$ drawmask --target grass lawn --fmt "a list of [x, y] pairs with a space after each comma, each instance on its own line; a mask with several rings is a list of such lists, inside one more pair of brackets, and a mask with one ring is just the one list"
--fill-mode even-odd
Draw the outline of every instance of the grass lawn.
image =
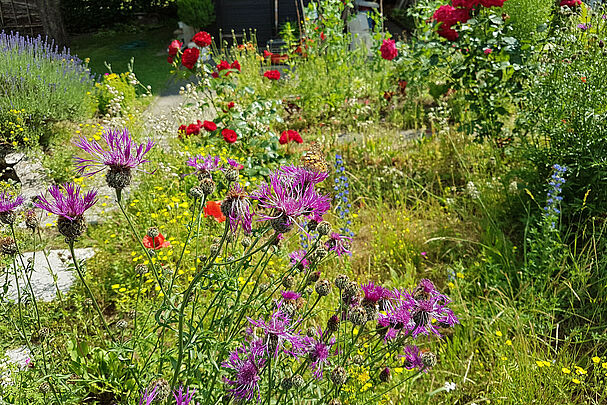
[[166, 63], [166, 47], [173, 38], [172, 33], [177, 26], [171, 21], [164, 26], [136, 32], [105, 32], [83, 35], [73, 38], [71, 45], [71, 51], [82, 59], [90, 58], [89, 66], [95, 74], [102, 74], [108, 71], [105, 63], [111, 65], [113, 72], [118, 73], [127, 71], [130, 60], [134, 57], [134, 71], [140, 81], [145, 85], [151, 85], [154, 94], [158, 94], [164, 87], [169, 77], [169, 67]]

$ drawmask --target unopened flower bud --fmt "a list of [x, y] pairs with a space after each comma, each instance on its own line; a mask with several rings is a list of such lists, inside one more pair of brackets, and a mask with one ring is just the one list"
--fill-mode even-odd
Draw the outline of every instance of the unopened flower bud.
[[335, 384], [335, 385], [340, 386], [344, 384], [346, 382], [347, 378], [347, 372], [344, 367], [338, 366], [331, 372], [330, 380]]
[[318, 225], [318, 222], [314, 220], [310, 220], [307, 224], [307, 230], [310, 232], [314, 232], [316, 229]]
[[324, 279], [326, 280], [321, 280], [317, 281], [315, 286], [315, 290], [319, 296], [326, 296], [330, 293], [331, 289], [331, 284], [328, 280]]
[[286, 289], [290, 289], [292, 288], [294, 284], [294, 280], [293, 276], [288, 275], [290, 276], [285, 276], [282, 280], [282, 284]]
[[148, 388], [148, 392], [156, 390], [157, 394], [155, 400], [159, 403], [164, 402], [168, 397], [170, 393], [170, 384], [165, 379], [161, 378], [154, 381], [150, 384]]
[[117, 321], [116, 326], [117, 329], [122, 330], [126, 329], [128, 326], [127, 320], [121, 319]]
[[328, 235], [331, 231], [332, 227], [331, 227], [330, 223], [329, 223], [325, 221], [320, 222], [317, 227], [317, 232], [322, 236]]
[[17, 246], [14, 239], [11, 237], [4, 237], [0, 238], [0, 251], [4, 254], [10, 256], [15, 255], [17, 251]]
[[0, 212], [0, 221], [5, 224], [10, 225], [14, 223], [16, 218], [16, 213], [11, 210], [7, 210], [9, 211]]
[[211, 255], [215, 255], [219, 254], [220, 248], [220, 244], [212, 244], [210, 247], [210, 253]]
[[300, 388], [304, 386], [305, 382], [304, 378], [301, 375], [297, 374], [296, 374], [291, 377], [291, 381], [293, 385], [293, 387], [298, 388]]
[[247, 236], [244, 236], [241, 241], [241, 244], [245, 249], [249, 247], [252, 243], [251, 239]]
[[308, 283], [311, 284], [315, 283], [319, 280], [321, 273], [320, 271], [315, 271], [317, 272], [313, 272], [308, 275]]
[[341, 290], [350, 282], [350, 280], [348, 276], [344, 274], [339, 274], [336, 278], [334, 283], [337, 288]]
[[335, 398], [331, 400], [328, 404], [329, 405], [342, 405], [342, 402], [337, 398]]
[[340, 318], [336, 315], [332, 315], [327, 322], [327, 324], [326, 329], [331, 333], [335, 332], [338, 330], [340, 322]]
[[281, 387], [284, 391], [288, 391], [293, 387], [293, 383], [291, 378], [284, 378], [281, 382]]
[[437, 363], [437, 357], [434, 353], [430, 352], [425, 352], [421, 354], [421, 359], [424, 366], [429, 368], [434, 367]]
[[201, 199], [205, 194], [203, 188], [200, 186], [195, 186], [191, 188], [190, 189], [188, 193], [191, 198], [197, 199]]
[[306, 335], [309, 337], [314, 337], [316, 334], [316, 329], [313, 327], [309, 327], [306, 332]]
[[25, 224], [27, 228], [33, 231], [35, 231], [39, 226], [39, 221], [37, 217], [36, 213], [34, 209], [30, 209], [25, 212]]
[[348, 317], [348, 319], [355, 325], [364, 325], [367, 321], [367, 314], [366, 310], [362, 307], [361, 306], [357, 306], [349, 310]]
[[226, 180], [230, 182], [234, 182], [238, 180], [239, 176], [239, 172], [236, 168], [232, 167], [225, 168], [224, 175], [226, 179]]
[[391, 376], [391, 372], [389, 368], [386, 367], [380, 372], [379, 377], [380, 381], [385, 383], [389, 382]]
[[362, 365], [364, 362], [364, 358], [362, 355], [358, 354], [357, 354], [353, 356], [351, 360], [352, 362], [353, 363], [357, 365]]
[[43, 383], [39, 385], [38, 389], [40, 393], [45, 394], [49, 392], [50, 390], [50, 386], [47, 382], [43, 382]]
[[159, 236], [160, 232], [157, 227], [150, 227], [147, 231], [147, 236], [151, 238], [155, 238]]
[[202, 191], [204, 195], [208, 196], [212, 194], [215, 191], [216, 185], [212, 178], [207, 177], [200, 180], [200, 186]]

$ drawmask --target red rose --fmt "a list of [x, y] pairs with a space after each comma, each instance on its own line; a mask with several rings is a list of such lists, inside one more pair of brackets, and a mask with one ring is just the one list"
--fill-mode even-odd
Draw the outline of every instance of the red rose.
[[480, 0], [453, 0], [452, 2], [452, 6], [457, 7], [461, 7], [465, 8], [470, 9], [480, 4]]
[[217, 129], [217, 125], [214, 122], [205, 120], [202, 125], [202, 127], [206, 130], [210, 132], [214, 131]]
[[219, 78], [219, 74], [216, 72], [212, 72], [211, 75], [213, 78]]
[[231, 144], [235, 143], [237, 139], [237, 134], [235, 131], [225, 128], [227, 129], [223, 129], [221, 133], [225, 141]]
[[464, 8], [456, 8], [452, 6], [448, 5], [443, 5], [438, 8], [434, 13], [432, 19], [442, 24], [442, 26], [446, 26], [449, 28], [459, 22], [466, 22], [470, 17], [468, 9]]
[[397, 56], [398, 52], [397, 47], [396, 49], [395, 41], [390, 39], [385, 39], [382, 44], [380, 48], [382, 58], [386, 60], [392, 60]]
[[267, 50], [264, 50], [264, 57], [266, 57], [267, 58], [272, 56], [273, 54], [273, 53]]
[[209, 46], [212, 42], [212, 38], [210, 34], [204, 31], [201, 31], [194, 35], [192, 39], [195, 44], [200, 47], [205, 47]]
[[234, 60], [230, 67], [232, 69], [238, 70], [240, 73], [241, 69], [241, 66], [237, 60]]
[[303, 139], [302, 138], [298, 132], [294, 130], [289, 130], [288, 133], [290, 142], [291, 141], [293, 141], [300, 144], [303, 143]]
[[582, 5], [581, 4], [581, 0], [561, 0], [560, 5], [562, 7], [566, 6], [570, 7], [574, 7]]
[[173, 40], [168, 47], [168, 50], [169, 56], [174, 57], [178, 52], [181, 48], [183, 44], [179, 41], [177, 40]]
[[191, 124], [187, 126], [186, 133], [187, 136], [194, 135], [198, 135], [200, 132], [200, 126], [196, 124]]
[[444, 25], [441, 25], [438, 29], [438, 34], [443, 37], [449, 40], [450, 41], [456, 41], [459, 35], [456, 31], [448, 26]]
[[189, 69], [194, 69], [195, 65], [198, 60], [200, 53], [199, 49], [195, 48], [188, 48], [183, 52], [182, 59], [182, 65]]
[[160, 233], [157, 236], [153, 238], [147, 235], [146, 234], [143, 238], [143, 244], [145, 248], [157, 250], [162, 248], [169, 247], [171, 246], [169, 241], [165, 241], [165, 237]]
[[264, 73], [264, 77], [268, 78], [270, 80], [279, 80], [281, 76], [280, 72], [277, 70], [269, 70]]
[[[502, 7], [504, 3], [507, 0], [480, 0], [481, 5], [485, 7]], [[582, 0], [577, 0], [580, 1]]]
[[179, 132], [180, 136], [183, 134], [185, 134], [187, 129], [186, 125], [182, 125], [184, 124], [180, 125], [178, 129], [178, 134]]
[[279, 139], [279, 143], [282, 145], [287, 144], [289, 140], [289, 138], [288, 131], [283, 131]]
[[221, 71], [226, 70], [231, 68], [230, 64], [226, 61], [225, 60], [221, 60], [219, 64], [216, 65], [217, 70], [221, 72]]

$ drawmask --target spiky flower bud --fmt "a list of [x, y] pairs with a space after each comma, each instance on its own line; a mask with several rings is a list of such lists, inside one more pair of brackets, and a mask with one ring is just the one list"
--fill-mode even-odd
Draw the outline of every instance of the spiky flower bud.
[[208, 196], [212, 194], [215, 191], [216, 185], [212, 178], [207, 177], [200, 180], [200, 186], [202, 191], [204, 195]]
[[17, 251], [17, 246], [15, 240], [11, 237], [6, 236], [8, 237], [1, 237], [0, 240], [0, 251], [4, 254], [10, 256], [15, 255]]
[[239, 172], [236, 168], [230, 167], [229, 167], [224, 170], [224, 175], [226, 180], [230, 182], [234, 182], [238, 180], [239, 178]]
[[158, 228], [156, 227], [150, 227], [147, 231], [147, 236], [151, 238], [155, 238], [159, 236], [160, 232]]
[[342, 288], [342, 293], [345, 299], [348, 300], [358, 295], [360, 291], [359, 285], [355, 282], [351, 281], [344, 285], [343, 290]]
[[204, 192], [203, 188], [200, 186], [193, 186], [188, 192], [188, 194], [191, 198], [196, 199], [200, 199], [205, 195]]
[[318, 263], [328, 255], [328, 251], [324, 245], [321, 245], [317, 247], [317, 248], [313, 253], [310, 258], [313, 263]]
[[246, 249], [250, 246], [251, 246], [252, 242], [249, 236], [244, 236], [241, 241], [241, 245]]
[[117, 190], [121, 190], [130, 185], [132, 176], [130, 168], [124, 167], [114, 167], [110, 166], [110, 170], [106, 174], [106, 182], [108, 186], [112, 188]]
[[354, 306], [356, 307], [351, 308], [348, 314], [348, 319], [355, 325], [364, 325], [367, 321], [367, 313], [366, 311], [363, 307], [359, 306]]
[[317, 272], [313, 272], [308, 275], [308, 281], [307, 279], [308, 284], [312, 284], [317, 282], [319, 280], [321, 273], [320, 271], [315, 271]]
[[128, 323], [126, 320], [122, 319], [119, 319], [116, 324], [116, 328], [120, 330], [124, 330], [128, 327]]
[[329, 223], [325, 221], [320, 222], [317, 227], [317, 232], [322, 236], [328, 235], [331, 231], [332, 228], [330, 223]]
[[282, 280], [282, 284], [286, 289], [290, 289], [292, 288], [294, 284], [294, 280], [293, 276], [288, 275], [290, 276], [285, 276]]
[[271, 225], [274, 230], [278, 233], [285, 233], [289, 232], [292, 228], [293, 224], [289, 218], [283, 215], [273, 218], [270, 222]]
[[161, 403], [165, 401], [168, 397], [170, 393], [170, 384], [165, 379], [161, 378], [154, 381], [149, 385], [148, 392], [152, 392], [155, 388], [157, 393], [155, 398], [155, 402]]
[[348, 376], [347, 372], [344, 367], [338, 366], [336, 367], [335, 367], [331, 373], [330, 379], [335, 385], [339, 386], [343, 385], [346, 381]]
[[326, 329], [331, 333], [333, 333], [337, 331], [339, 327], [340, 322], [340, 318], [336, 315], [332, 315], [327, 322], [327, 324]]
[[37, 217], [36, 213], [34, 209], [30, 209], [25, 212], [25, 224], [27, 228], [33, 231], [37, 230], [39, 226], [39, 221]]
[[326, 296], [330, 293], [331, 289], [331, 284], [329, 280], [323, 279], [325, 280], [320, 280], [316, 282], [315, 286], [315, 290], [319, 296]]
[[284, 391], [288, 391], [293, 387], [293, 383], [291, 378], [284, 378], [281, 382], [281, 387]]
[[350, 281], [349, 277], [347, 275], [343, 274], [339, 274], [336, 278], [334, 282], [335, 286], [339, 289], [342, 290]]
[[16, 218], [16, 213], [11, 210], [7, 210], [9, 211], [0, 212], [0, 221], [5, 224], [10, 225], [14, 223]]
[[430, 352], [425, 352], [421, 354], [421, 359], [424, 366], [429, 368], [434, 367], [437, 363], [437, 357], [434, 353]]
[[143, 275], [147, 273], [148, 273], [148, 268], [145, 264], [141, 263], [136, 265], [135, 270], [138, 275]]
[[49, 392], [50, 390], [50, 385], [46, 382], [44, 382], [39, 385], [38, 390], [40, 393], [45, 394]]
[[387, 367], [380, 372], [379, 377], [380, 381], [385, 383], [389, 382], [391, 376], [391, 372], [389, 368]]
[[294, 388], [300, 388], [304, 386], [305, 382], [304, 378], [301, 375], [297, 374], [296, 374], [291, 377], [291, 380]]
[[83, 216], [77, 216], [72, 220], [69, 219], [62, 216], [59, 216], [57, 220], [57, 227], [59, 232], [65, 237], [67, 241], [72, 241], [76, 239], [83, 234], [86, 229], [87, 225]]

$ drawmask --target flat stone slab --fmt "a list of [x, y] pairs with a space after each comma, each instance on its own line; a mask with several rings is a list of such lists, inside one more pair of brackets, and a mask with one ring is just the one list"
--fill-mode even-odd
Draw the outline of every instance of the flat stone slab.
[[[49, 250], [47, 257], [42, 251], [33, 252], [25, 252], [23, 255], [26, 262], [34, 260], [34, 269], [31, 275], [31, 282], [32, 288], [37, 300], [48, 302], [53, 301], [57, 295], [57, 290], [61, 291], [62, 294], [68, 292], [76, 277], [70, 252], [66, 249]], [[9, 268], [9, 286], [6, 298], [15, 302], [18, 297], [15, 280], [12, 268]], [[95, 252], [93, 248], [79, 248], [75, 249], [76, 257], [79, 261], [87, 260], [94, 256]], [[23, 299], [23, 292], [30, 293], [20, 265], [18, 265], [19, 271], [19, 284], [22, 294]], [[6, 277], [6, 270], [4, 270], [0, 276], [2, 283]], [[17, 258], [18, 263], [21, 261]]]
[[[6, 351], [4, 358], [0, 357], [0, 385], [12, 385], [13, 383], [14, 372], [24, 370], [28, 365], [28, 359], [31, 359], [31, 353], [27, 347], [23, 346], [23, 347], [14, 348]], [[0, 397], [0, 404], [6, 404], [2, 400]]]

